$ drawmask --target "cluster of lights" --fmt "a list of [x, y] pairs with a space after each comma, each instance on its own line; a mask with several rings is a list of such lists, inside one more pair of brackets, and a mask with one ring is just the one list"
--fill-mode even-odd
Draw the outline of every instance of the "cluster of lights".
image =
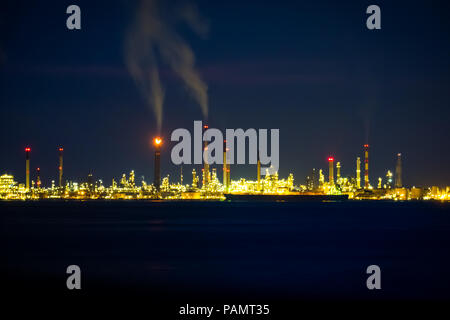
[[[135, 173], [131, 171], [128, 178], [124, 173], [118, 184], [113, 178], [111, 186], [105, 187], [102, 180], [93, 181], [91, 177], [86, 183], [68, 182], [64, 185], [56, 187], [53, 180], [50, 188], [42, 187], [40, 177], [40, 168], [36, 169], [38, 175], [36, 183], [32, 180], [30, 188], [26, 188], [23, 184], [18, 184], [12, 175], [3, 174], [0, 178], [0, 199], [43, 199], [47, 198], [80, 199], [153, 199], [157, 198], [172, 199], [224, 199], [224, 193], [241, 194], [271, 194], [276, 195], [302, 193], [327, 194], [347, 194], [352, 199], [380, 199], [403, 200], [427, 199], [450, 200], [450, 187], [443, 189], [435, 187], [425, 189], [415, 188], [393, 188], [392, 183], [392, 174], [389, 170], [386, 176], [387, 184], [382, 185], [382, 179], [379, 177], [378, 188], [373, 188], [370, 184], [366, 191], [359, 189], [356, 180], [340, 176], [340, 170], [336, 181], [326, 181], [323, 172], [319, 170], [319, 186], [303, 185], [294, 186], [294, 178], [291, 173], [287, 179], [279, 179], [277, 172], [271, 173], [267, 170], [264, 178], [259, 181], [253, 181], [242, 178], [238, 180], [229, 180], [229, 185], [225, 186], [219, 182], [215, 168], [210, 172], [208, 166], [202, 169], [203, 185], [199, 186], [199, 179], [194, 169], [192, 173], [192, 184], [170, 183], [169, 176], [163, 178], [160, 190], [144, 181], [139, 186], [135, 181]], [[152, 140], [154, 146], [158, 151], [163, 143], [162, 138], [158, 136]], [[334, 160], [334, 156], [329, 156], [330, 169]], [[32, 148], [26, 146], [25, 151], [28, 155]], [[59, 150], [62, 156], [63, 148], [60, 146]], [[208, 129], [208, 125], [204, 125], [204, 130]], [[336, 168], [340, 169], [339, 161]], [[368, 149], [367, 143], [364, 148]], [[59, 170], [63, 170], [60, 165]]]

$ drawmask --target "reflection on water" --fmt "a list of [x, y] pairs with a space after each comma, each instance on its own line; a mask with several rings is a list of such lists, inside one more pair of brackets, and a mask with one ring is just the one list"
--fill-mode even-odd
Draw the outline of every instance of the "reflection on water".
[[450, 265], [450, 205], [439, 203], [344, 202], [322, 203], [284, 203], [176, 202], [86, 202], [80, 203], [40, 202], [36, 203], [0, 203], [2, 222], [2, 252], [6, 258], [2, 262], [2, 271], [11, 278], [50, 279], [57, 286], [65, 271], [66, 265], [77, 264], [82, 268], [86, 290], [96, 291], [117, 286], [121, 288], [166, 294], [194, 294], [210, 296], [228, 294], [267, 298], [364, 298], [371, 294], [365, 287], [366, 267], [372, 264], [380, 265], [382, 272], [383, 298], [450, 298], [448, 272]]

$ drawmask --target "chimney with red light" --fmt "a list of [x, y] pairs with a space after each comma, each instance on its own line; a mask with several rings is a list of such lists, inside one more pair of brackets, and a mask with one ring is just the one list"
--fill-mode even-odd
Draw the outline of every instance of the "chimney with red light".
[[30, 147], [26, 147], [25, 149], [26, 157], [26, 190], [29, 191], [30, 189], [30, 153], [31, 149]]
[[154, 185], [158, 193], [160, 191], [161, 179], [160, 158], [161, 151], [162, 139], [161, 137], [158, 137], [154, 138], [153, 142], [155, 149], [155, 153], [154, 174]]
[[62, 187], [63, 169], [63, 149], [61, 146], [59, 149], [59, 168], [58, 166], [59, 174], [59, 185], [60, 189]]
[[[205, 160], [203, 157], [204, 164], [203, 175], [203, 186], [206, 190], [206, 188], [208, 185], [210, 179], [209, 164], [209, 159]], [[204, 144], [204, 154], [208, 155], [207, 154], [208, 146], [208, 143], [205, 139]], [[203, 127], [204, 128], [202, 137], [207, 129], [208, 130], [209, 126], [205, 124]]]
[[333, 173], [334, 167], [334, 159], [333, 157], [329, 157], [328, 159], [329, 163], [329, 183], [330, 185], [334, 185], [334, 171]]

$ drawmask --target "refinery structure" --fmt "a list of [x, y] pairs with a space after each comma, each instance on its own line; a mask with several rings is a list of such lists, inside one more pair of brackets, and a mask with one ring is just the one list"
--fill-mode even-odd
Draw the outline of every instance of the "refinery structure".
[[[212, 167], [205, 161], [201, 173], [193, 169], [191, 183], [184, 183], [182, 167], [180, 167], [180, 176], [177, 182], [171, 182], [168, 175], [161, 179], [161, 155], [163, 142], [162, 138], [158, 137], [153, 140], [154, 150], [154, 182], [149, 184], [142, 180], [139, 184], [135, 178], [135, 172], [131, 171], [128, 175], [124, 174], [116, 182], [114, 178], [109, 186], [105, 185], [102, 180], [94, 180], [90, 173], [85, 181], [79, 182], [64, 180], [63, 173], [63, 147], [57, 149], [59, 157], [58, 162], [57, 183], [53, 180], [50, 186], [43, 186], [40, 174], [40, 168], [36, 168], [33, 175], [30, 168], [31, 154], [31, 147], [25, 147], [25, 183], [17, 183], [11, 174], [0, 175], [0, 200], [35, 200], [46, 199], [89, 200], [102, 199], [107, 200], [126, 199], [173, 200], [259, 200], [280, 201], [327, 200], [439, 200], [450, 201], [450, 187], [442, 188], [435, 186], [423, 188], [415, 187], [405, 187], [402, 182], [402, 162], [401, 153], [397, 154], [395, 173], [388, 170], [386, 176], [371, 180], [369, 173], [369, 144], [363, 145], [363, 181], [361, 181], [361, 157], [356, 157], [354, 175], [344, 177], [341, 173], [341, 162], [336, 162], [333, 156], [328, 157], [328, 172], [314, 168], [304, 184], [295, 184], [293, 174], [284, 179], [280, 179], [277, 172], [267, 172], [261, 177], [261, 164], [258, 156], [255, 172], [255, 180], [239, 179], [233, 180], [230, 164], [226, 161], [227, 157], [226, 140], [223, 147], [224, 162], [221, 168]], [[218, 169], [222, 172], [222, 183], [219, 178]], [[208, 147], [205, 141], [204, 148]]]

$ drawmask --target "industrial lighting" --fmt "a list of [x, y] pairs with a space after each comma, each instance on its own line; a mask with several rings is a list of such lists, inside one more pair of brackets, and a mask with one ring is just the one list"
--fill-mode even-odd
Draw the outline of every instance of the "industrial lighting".
[[154, 145], [156, 146], [160, 146], [162, 143], [162, 139], [160, 137], [156, 137], [155, 139], [154, 137]]

